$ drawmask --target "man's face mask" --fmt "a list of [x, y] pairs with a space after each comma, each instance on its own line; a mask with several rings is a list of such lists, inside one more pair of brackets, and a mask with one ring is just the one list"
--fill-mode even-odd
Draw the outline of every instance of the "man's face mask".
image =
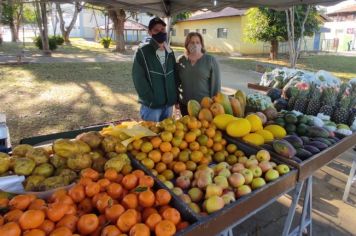
[[189, 44], [188, 47], [188, 49], [190, 53], [194, 53], [201, 52], [202, 46], [201, 44]]
[[167, 33], [163, 32], [158, 32], [160, 33], [154, 34], [153, 33], [152, 38], [159, 43], [162, 43], [166, 41], [167, 37]]

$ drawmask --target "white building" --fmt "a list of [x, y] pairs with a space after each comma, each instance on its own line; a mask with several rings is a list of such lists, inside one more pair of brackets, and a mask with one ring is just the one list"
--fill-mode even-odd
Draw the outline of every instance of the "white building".
[[324, 27], [329, 28], [331, 31], [325, 34], [325, 41], [323, 44], [324, 49], [328, 46], [329, 50], [342, 51], [356, 51], [356, 4], [353, 5], [345, 6], [336, 10], [327, 13], [329, 20], [329, 22], [324, 23]]

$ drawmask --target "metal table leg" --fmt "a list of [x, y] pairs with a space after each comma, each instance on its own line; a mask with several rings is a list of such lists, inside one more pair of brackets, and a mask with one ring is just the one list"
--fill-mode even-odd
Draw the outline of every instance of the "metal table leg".
[[285, 236], [296, 236], [296, 235], [300, 236], [303, 234], [312, 235], [312, 177], [311, 175], [306, 181], [306, 186], [305, 190], [303, 206], [302, 213], [300, 220], [300, 224], [290, 233], [291, 224], [292, 225], [296, 210], [296, 207], [300, 199], [300, 195], [302, 191], [302, 188], [305, 182], [304, 181], [297, 183], [296, 189], [293, 198], [291, 207], [290, 207], [282, 235]]
[[219, 234], [219, 236], [233, 236], [233, 232], [232, 229], [234, 228], [231, 227], [229, 228], [228, 228]]

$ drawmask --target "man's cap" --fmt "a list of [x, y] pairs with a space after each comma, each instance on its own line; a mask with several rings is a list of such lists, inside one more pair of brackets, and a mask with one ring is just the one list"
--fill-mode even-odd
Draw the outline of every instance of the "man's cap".
[[148, 28], [150, 30], [157, 24], [163, 24], [161, 25], [166, 26], [166, 24], [161, 18], [157, 17], [156, 17], [152, 19], [151, 19], [149, 23]]

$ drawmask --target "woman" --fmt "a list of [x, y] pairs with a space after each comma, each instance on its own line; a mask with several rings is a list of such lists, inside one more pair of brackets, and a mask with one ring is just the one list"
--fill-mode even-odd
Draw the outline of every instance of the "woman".
[[192, 32], [186, 36], [185, 45], [186, 53], [178, 58], [177, 69], [177, 74], [179, 93], [179, 104], [182, 115], [187, 115], [187, 104], [189, 100], [193, 99], [200, 102], [204, 96], [212, 97], [221, 91], [221, 83], [218, 63], [214, 57], [205, 53], [204, 41], [200, 33]]

